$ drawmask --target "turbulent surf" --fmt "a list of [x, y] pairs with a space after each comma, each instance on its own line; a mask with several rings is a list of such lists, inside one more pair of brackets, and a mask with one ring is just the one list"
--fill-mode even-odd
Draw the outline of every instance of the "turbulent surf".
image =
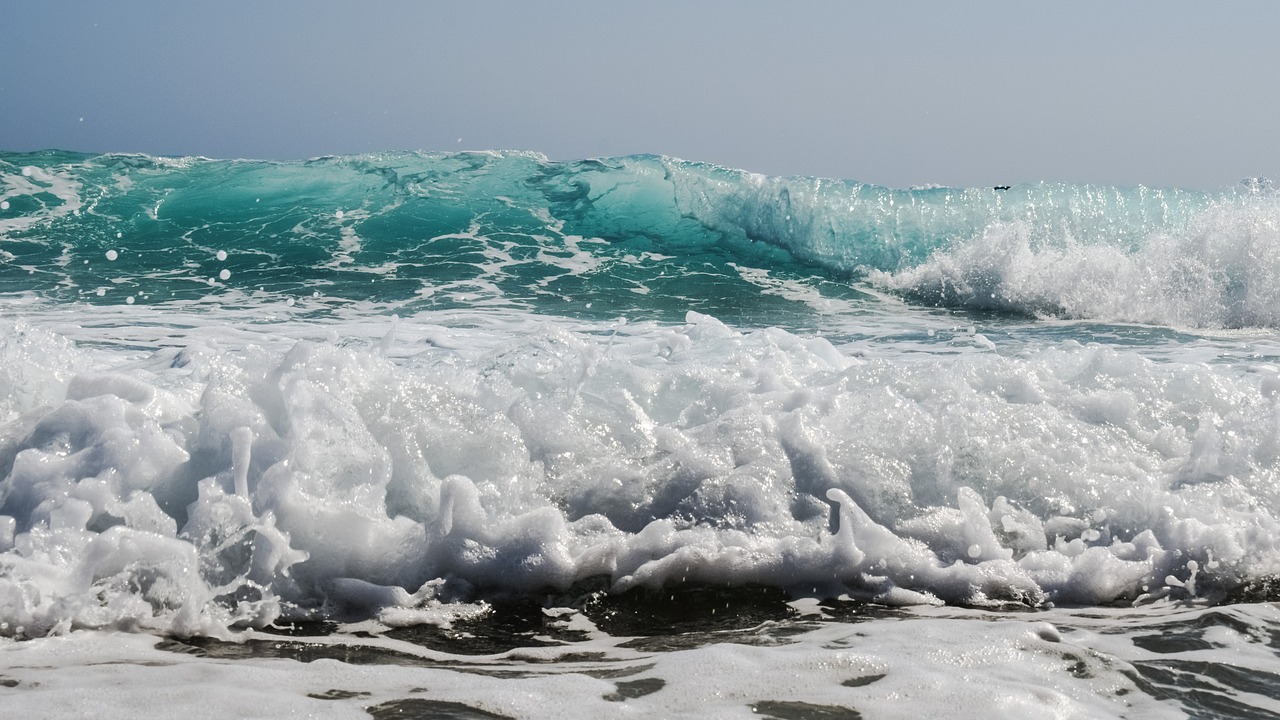
[[[897, 190], [849, 181], [771, 177], [651, 155], [557, 163], [531, 153], [388, 154], [280, 162], [49, 152], [0, 155], [0, 635], [25, 639], [89, 628], [230, 639], [289, 623], [373, 623], [382, 630], [473, 622], [501, 604], [543, 598], [575, 608], [686, 593], [774, 593], [778, 603], [834, 602], [975, 612], [1015, 608], [1228, 606], [1273, 599], [1280, 562], [1280, 199], [1264, 179], [1216, 192], [1040, 183], [1006, 188]], [[1227, 624], [1267, 632], [1274, 619], [1249, 604], [1245, 620]], [[1149, 673], [1117, 679], [1160, 699]], [[1060, 641], [1051, 625], [1035, 642]]]

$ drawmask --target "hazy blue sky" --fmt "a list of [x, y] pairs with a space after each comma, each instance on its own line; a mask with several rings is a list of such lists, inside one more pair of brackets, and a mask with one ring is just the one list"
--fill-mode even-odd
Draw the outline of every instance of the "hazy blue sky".
[[1248, 176], [1280, 174], [1280, 2], [878, 2], [331, 2], [0, 2], [5, 51], [0, 56], [0, 150], [58, 148], [237, 157], [288, 158], [394, 149], [530, 149], [561, 159], [649, 152], [713, 162], [767, 173], [836, 176], [899, 186], [924, 183], [984, 185], [1042, 179], [1216, 188]]

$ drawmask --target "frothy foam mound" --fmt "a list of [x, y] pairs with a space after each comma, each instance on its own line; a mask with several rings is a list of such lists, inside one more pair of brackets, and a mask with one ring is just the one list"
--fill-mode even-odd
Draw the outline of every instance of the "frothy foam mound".
[[464, 329], [422, 331], [432, 344], [312, 342], [224, 343], [187, 336], [184, 349], [122, 356], [72, 344], [47, 330], [10, 322], [0, 341], [3, 430], [0, 439], [0, 628], [8, 635], [39, 635], [75, 627], [143, 628], [182, 634], [215, 634], [280, 618], [383, 617], [394, 624], [429, 618], [450, 600], [564, 588], [603, 575], [615, 590], [686, 583], [767, 584], [801, 595], [851, 595], [891, 603], [1105, 603], [1149, 597], [1213, 596], [1278, 571], [1277, 378], [1273, 371], [1241, 375], [1199, 364], [1157, 363], [1132, 353], [1069, 342], [1007, 358], [990, 352], [881, 359], [775, 329], [742, 333], [694, 313], [683, 327], [632, 323], [575, 331], [547, 321], [508, 337]]

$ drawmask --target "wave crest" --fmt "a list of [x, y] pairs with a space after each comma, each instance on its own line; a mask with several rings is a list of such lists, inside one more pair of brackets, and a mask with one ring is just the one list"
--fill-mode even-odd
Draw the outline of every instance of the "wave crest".
[[1270, 193], [1240, 202], [1220, 202], [1193, 217], [1183, 229], [1150, 233], [1131, 247], [1077, 240], [1070, 235], [1055, 242], [1039, 241], [1028, 223], [996, 223], [974, 238], [937, 251], [921, 264], [894, 272], [872, 270], [867, 280], [881, 289], [895, 291], [916, 302], [941, 306], [999, 310], [1035, 316], [1120, 321], [1203, 328], [1280, 327], [1280, 205]]

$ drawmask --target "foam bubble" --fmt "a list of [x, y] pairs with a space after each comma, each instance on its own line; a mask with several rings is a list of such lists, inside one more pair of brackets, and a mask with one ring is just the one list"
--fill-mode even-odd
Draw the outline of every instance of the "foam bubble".
[[114, 261], [118, 259], [119, 255], [118, 251], [112, 249], [105, 252], [106, 259], [110, 261]]
[[227, 252], [224, 250], [218, 250], [215, 256], [217, 260], [221, 262], [226, 260], [228, 256]]
[[224, 281], [228, 280], [231, 276], [231, 272], [227, 269], [222, 269], [219, 274], [219, 279]]

